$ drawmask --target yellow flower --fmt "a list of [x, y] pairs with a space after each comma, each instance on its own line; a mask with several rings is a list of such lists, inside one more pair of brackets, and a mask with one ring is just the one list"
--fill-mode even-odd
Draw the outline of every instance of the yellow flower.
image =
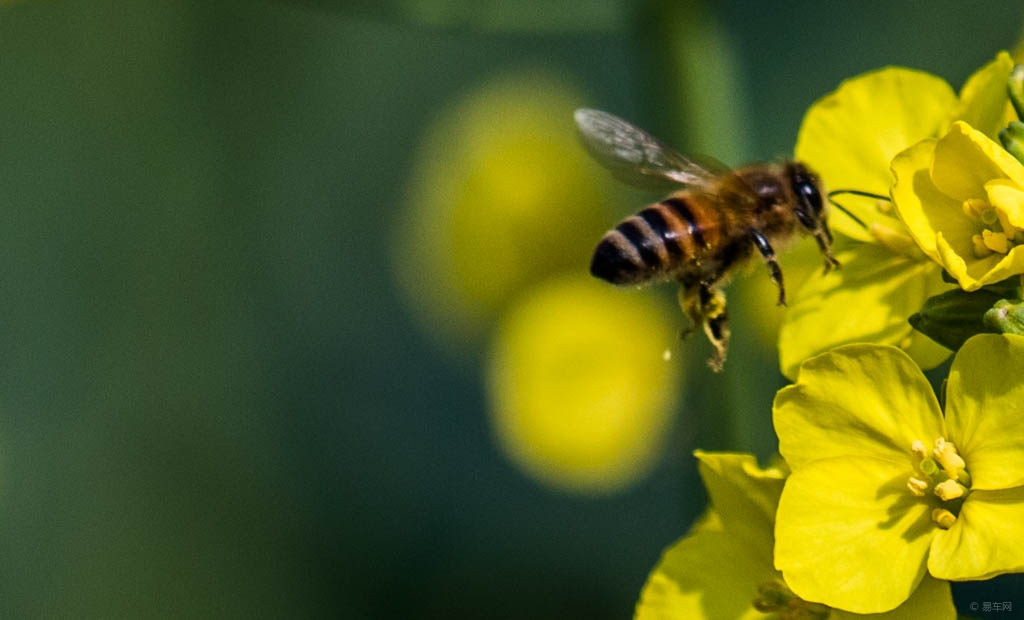
[[[911, 328], [907, 319], [921, 308], [926, 300], [950, 288], [941, 279], [941, 269], [924, 255], [889, 201], [847, 196], [838, 200], [854, 217], [834, 209], [829, 223], [838, 234], [836, 256], [843, 268], [822, 276], [809, 278], [796, 295], [779, 334], [780, 364], [785, 375], [793, 378], [801, 361], [843, 344], [866, 342], [895, 345], [906, 351], [924, 368], [934, 367], [948, 357], [949, 351]], [[968, 79], [958, 97], [944, 80], [926, 73], [903, 68], [885, 68], [845, 81], [836, 91], [814, 104], [807, 112], [798, 137], [795, 155], [819, 173], [830, 190], [851, 189], [886, 196], [892, 184], [890, 162], [902, 151], [923, 140], [939, 136], [955, 119], [965, 119], [994, 137], [1013, 114], [1004, 89], [1014, 61], [1003, 52]]]
[[580, 274], [549, 280], [532, 289], [501, 318], [488, 361], [488, 396], [491, 407], [491, 420], [498, 443], [509, 459], [524, 472], [550, 487], [583, 494], [602, 495], [617, 492], [643, 478], [657, 461], [678, 402], [681, 381], [679, 363], [663, 356], [676, 336], [670, 311], [647, 294], [626, 295]]
[[[832, 620], [853, 620], [862, 616], [802, 600], [790, 590], [772, 563], [775, 514], [786, 473], [778, 468], [759, 469], [753, 455], [698, 452], [699, 471], [709, 494], [711, 507], [708, 513], [690, 532], [667, 550], [646, 583], [636, 610], [635, 620], [765, 620], [769, 618], [828, 618]], [[878, 620], [952, 619], [956, 616], [948, 583], [926, 577], [910, 599], [897, 609], [871, 618]]]
[[972, 291], [1024, 272], [1024, 165], [983, 133], [963, 122], [956, 122], [942, 138], [921, 141], [895, 158], [891, 167], [896, 178], [893, 197], [900, 215], [917, 243], [926, 254], [950, 273], [964, 290]]
[[798, 383], [779, 391], [774, 406], [774, 420], [781, 452], [792, 469], [780, 499], [776, 525], [775, 563], [794, 592], [802, 598], [865, 614], [892, 610], [907, 600], [927, 576], [949, 580], [978, 580], [1024, 569], [1024, 347], [1024, 337], [986, 334], [969, 339], [955, 356], [946, 385], [944, 414], [926, 378], [912, 360], [898, 348], [853, 344], [808, 360], [801, 368]]
[[605, 176], [588, 163], [571, 122], [566, 122], [584, 96], [564, 79], [534, 70], [518, 70], [493, 76], [477, 88], [451, 102], [429, 128], [415, 154], [403, 211], [394, 220], [397, 226], [392, 244], [394, 272], [405, 301], [430, 337], [451, 352], [468, 352], [479, 346], [500, 314], [521, 294], [542, 279], [566, 272], [584, 272], [594, 243], [607, 227], [606, 198], [613, 190]]

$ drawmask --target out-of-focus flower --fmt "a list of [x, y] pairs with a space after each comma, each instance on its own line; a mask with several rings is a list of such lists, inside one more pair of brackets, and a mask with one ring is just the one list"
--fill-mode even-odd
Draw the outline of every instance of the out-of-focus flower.
[[615, 492], [642, 478], [657, 460], [677, 405], [681, 375], [677, 361], [665, 359], [666, 347], [678, 339], [670, 310], [646, 293], [617, 290], [582, 276], [556, 279], [534, 288], [502, 318], [489, 358], [489, 397], [495, 434], [506, 455], [526, 473], [553, 487], [588, 494]]
[[[699, 471], [709, 494], [711, 509], [689, 534], [668, 549], [648, 579], [637, 607], [635, 618], [639, 620], [761, 620], [767, 617], [818, 619], [854, 619], [860, 616], [801, 599], [789, 589], [773, 565], [773, 531], [776, 509], [786, 473], [778, 467], [759, 469], [753, 456], [744, 454], [713, 454], [698, 451]], [[872, 618], [889, 620], [929, 618], [934, 620], [955, 618], [949, 584], [926, 577], [912, 597], [898, 609]]]
[[792, 470], [783, 490], [776, 519], [775, 563], [794, 592], [802, 598], [861, 613], [878, 613], [896, 608], [915, 592], [927, 574], [942, 580], [976, 580], [1024, 570], [1024, 409], [1024, 337], [983, 335], [968, 340], [954, 358], [945, 392], [945, 416], [922, 372], [904, 352], [891, 346], [849, 345], [806, 361], [801, 368], [797, 383], [778, 392], [773, 410], [781, 453]]
[[397, 280], [409, 306], [431, 336], [442, 345], [458, 351], [459, 345], [478, 343], [511, 300], [535, 283], [569, 270], [585, 274], [593, 247], [612, 219], [604, 208], [611, 183], [580, 148], [572, 119], [573, 111], [585, 98], [564, 80], [536, 71], [520, 71], [498, 76], [451, 104], [430, 127], [415, 155], [405, 207], [395, 221], [397, 231], [393, 252]]
[[1024, 165], [983, 133], [963, 122], [956, 122], [942, 138], [925, 140], [902, 153], [893, 161], [892, 168], [896, 178], [893, 197], [899, 213], [920, 248], [954, 277], [964, 290], [972, 291], [1024, 272], [1024, 208]]

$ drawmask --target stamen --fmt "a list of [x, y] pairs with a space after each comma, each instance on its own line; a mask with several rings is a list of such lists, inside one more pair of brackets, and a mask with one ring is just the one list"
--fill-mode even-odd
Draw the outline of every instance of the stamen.
[[955, 445], [940, 437], [935, 442], [934, 456], [936, 460], [942, 467], [949, 478], [956, 480], [960, 471], [964, 469], [966, 465], [964, 461], [957, 452]]
[[948, 501], [962, 497], [966, 494], [967, 489], [955, 480], [950, 479], [940, 483], [935, 486], [934, 492], [942, 501]]
[[982, 213], [993, 208], [988, 203], [983, 200], [975, 198], [970, 198], [962, 202], [962, 207], [966, 215], [967, 215], [973, 219], [982, 219]]
[[950, 511], [944, 508], [936, 508], [931, 512], [932, 519], [941, 529], [949, 529], [955, 524], [957, 517]]
[[982, 240], [985, 247], [996, 253], [1005, 254], [1009, 252], [1009, 243], [1006, 235], [1000, 232], [996, 233], [986, 229], [982, 231]]
[[908, 490], [914, 495], [918, 497], [923, 497], [929, 485], [927, 481], [914, 477], [909, 477], [907, 484]]
[[979, 215], [982, 222], [988, 226], [991, 226], [996, 223], [999, 219], [995, 209], [990, 206], [986, 205], [986, 208], [982, 209]]
[[984, 258], [994, 253], [985, 244], [981, 234], [974, 234], [971, 238], [973, 252], [976, 258]]

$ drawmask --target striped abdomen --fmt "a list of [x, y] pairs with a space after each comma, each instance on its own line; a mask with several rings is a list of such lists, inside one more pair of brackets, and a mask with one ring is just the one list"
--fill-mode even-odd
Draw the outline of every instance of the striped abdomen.
[[[615, 228], [606, 233], [595, 250], [590, 269], [592, 275], [617, 285], [640, 284], [650, 280], [671, 277], [689, 263], [702, 260], [716, 246], [721, 233], [722, 217], [718, 209], [684, 192], [680, 192], [658, 203], [648, 206], [635, 215], [625, 219]], [[697, 263], [692, 269], [701, 269]]]

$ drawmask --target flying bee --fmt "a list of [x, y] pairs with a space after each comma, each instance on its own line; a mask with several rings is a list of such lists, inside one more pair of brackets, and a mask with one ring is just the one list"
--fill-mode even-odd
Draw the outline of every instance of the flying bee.
[[617, 285], [637, 285], [675, 279], [680, 283], [679, 302], [692, 325], [685, 334], [701, 325], [715, 351], [707, 363], [720, 372], [726, 357], [730, 335], [725, 296], [721, 288], [728, 276], [756, 253], [762, 257], [778, 290], [778, 305], [785, 305], [786, 297], [782, 271], [776, 257], [775, 247], [784, 245], [801, 233], [813, 236], [824, 257], [826, 271], [839, 265], [831, 252], [832, 236], [828, 228], [824, 188], [818, 176], [796, 160], [777, 164], [752, 164], [732, 170], [716, 162], [688, 158], [634, 125], [608, 113], [590, 109], [578, 109], [574, 115], [585, 147], [597, 161], [626, 182], [644, 187], [668, 183], [677, 189], [661, 202], [647, 206], [606, 233], [595, 250], [590, 269], [592, 275]]

